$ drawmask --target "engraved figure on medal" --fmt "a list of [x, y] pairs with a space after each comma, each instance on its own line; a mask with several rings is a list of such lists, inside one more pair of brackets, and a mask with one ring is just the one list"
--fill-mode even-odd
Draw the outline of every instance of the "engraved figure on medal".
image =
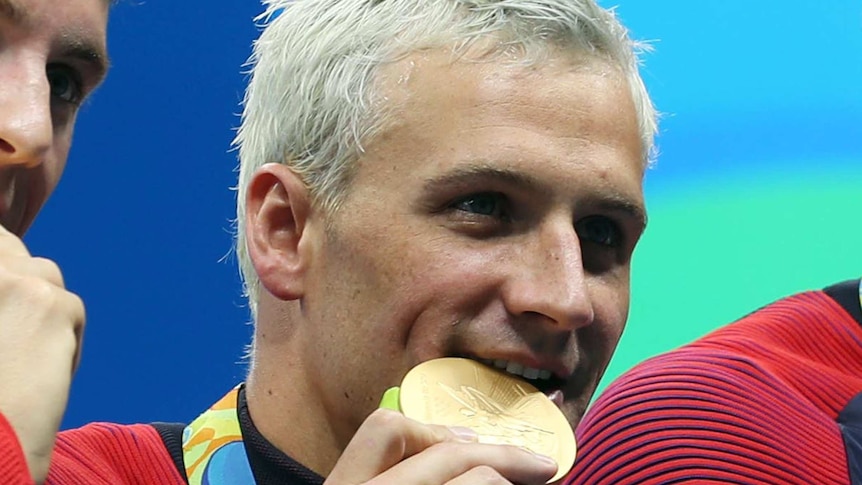
[[501, 378], [495, 378], [489, 382], [490, 389], [488, 394], [473, 386], [463, 385], [456, 389], [442, 382], [437, 383], [458, 407], [456, 414], [462, 416], [463, 420], [453, 424], [471, 428], [477, 432], [480, 442], [492, 444], [504, 444], [528, 448], [557, 451], [557, 444], [553, 437], [553, 432], [536, 425], [529, 421], [533, 408], [529, 394], [520, 386], [511, 386], [507, 383], [503, 383]]

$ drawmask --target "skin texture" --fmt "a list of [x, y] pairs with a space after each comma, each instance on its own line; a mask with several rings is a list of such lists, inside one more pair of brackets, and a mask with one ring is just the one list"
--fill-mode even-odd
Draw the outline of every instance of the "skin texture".
[[0, 224], [0, 389], [0, 410], [15, 430], [34, 481], [41, 483], [47, 474], [52, 447], [67, 401], [71, 378], [78, 361], [84, 325], [84, 308], [80, 298], [65, 289], [61, 271], [52, 261], [32, 256], [20, 239], [55, 186], [64, 168], [79, 105], [102, 80], [106, 70], [105, 37], [109, 4], [103, 0], [0, 0]]
[[[621, 335], [628, 313], [630, 258], [645, 222], [641, 149], [634, 108], [624, 80], [613, 68], [595, 60], [575, 60], [554, 56], [537, 68], [494, 62], [455, 62], [444, 52], [425, 52], [385, 68], [379, 77], [382, 98], [394, 117], [376, 138], [368, 142], [341, 209], [326, 215], [311, 204], [303, 183], [284, 165], [266, 165], [251, 180], [247, 214], [249, 250], [263, 286], [255, 337], [255, 355], [248, 385], [249, 407], [259, 429], [277, 446], [323, 476], [333, 472], [328, 483], [377, 483], [369, 477], [386, 472], [390, 483], [469, 483], [486, 473], [516, 483], [542, 483], [551, 476], [532, 458], [497, 445], [480, 458], [468, 451], [449, 450], [441, 464], [431, 466], [437, 445], [453, 446], [451, 437], [416, 442], [417, 427], [404, 418], [400, 424], [368, 425], [385, 389], [398, 384], [408, 369], [425, 360], [447, 356], [504, 359], [551, 371], [564, 379], [562, 410], [574, 427], [579, 421]], [[396, 458], [379, 459], [381, 437], [395, 437]], [[372, 472], [349, 464], [378, 463]], [[419, 479], [429, 465], [440, 474]], [[471, 442], [471, 450], [487, 447]]]

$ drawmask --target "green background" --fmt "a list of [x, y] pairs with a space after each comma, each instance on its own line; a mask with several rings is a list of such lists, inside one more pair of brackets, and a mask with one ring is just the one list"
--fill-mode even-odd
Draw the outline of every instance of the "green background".
[[[601, 385], [601, 390], [615, 377], [646, 358], [687, 343], [772, 301], [796, 292], [820, 288], [847, 279], [862, 277], [862, 162], [848, 161], [808, 162], [807, 168], [792, 163], [793, 171], [781, 172], [779, 163], [770, 164], [767, 171], [744, 171], [725, 178], [720, 177], [648, 196], [650, 216], [648, 228], [636, 252], [633, 270], [631, 313], [624, 336]], [[654, 171], [662, 170], [660, 161]]]

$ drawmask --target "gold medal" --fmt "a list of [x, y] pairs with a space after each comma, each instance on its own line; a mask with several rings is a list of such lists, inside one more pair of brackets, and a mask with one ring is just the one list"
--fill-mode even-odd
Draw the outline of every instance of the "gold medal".
[[515, 445], [555, 459], [558, 465], [558, 472], [548, 483], [558, 480], [572, 468], [576, 454], [576, 442], [571, 426], [559, 408], [541, 392], [530, 384], [509, 374], [469, 359], [457, 358], [442, 358], [425, 362], [410, 370], [401, 383], [399, 397], [400, 408], [406, 417], [428, 424], [469, 427], [479, 434], [479, 443]]

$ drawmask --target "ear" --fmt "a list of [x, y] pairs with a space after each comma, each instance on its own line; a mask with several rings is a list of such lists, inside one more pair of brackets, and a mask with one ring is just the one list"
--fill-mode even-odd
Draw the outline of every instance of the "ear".
[[311, 236], [307, 223], [312, 208], [308, 189], [298, 175], [283, 164], [267, 164], [256, 171], [250, 182], [246, 197], [246, 218], [245, 235], [250, 257], [262, 286], [280, 300], [296, 300], [304, 295], [304, 278], [311, 255], [311, 245], [306, 243]]

